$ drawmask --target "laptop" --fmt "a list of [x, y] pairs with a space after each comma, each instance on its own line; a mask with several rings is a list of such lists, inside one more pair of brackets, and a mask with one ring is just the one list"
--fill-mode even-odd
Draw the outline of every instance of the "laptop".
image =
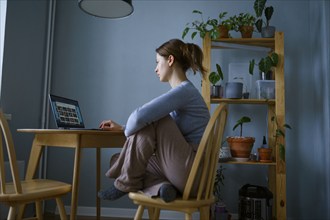
[[81, 111], [77, 100], [75, 100], [50, 94], [49, 93], [49, 98], [50, 104], [57, 128], [66, 129], [77, 129], [98, 130], [102, 130], [99, 128], [85, 128], [85, 127]]

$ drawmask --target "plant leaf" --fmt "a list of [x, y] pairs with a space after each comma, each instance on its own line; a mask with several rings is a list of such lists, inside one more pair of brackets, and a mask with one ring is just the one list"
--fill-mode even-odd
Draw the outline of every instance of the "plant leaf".
[[270, 7], [266, 7], [265, 10], [265, 12], [264, 13], [267, 20], [268, 22], [270, 20], [273, 14], [274, 10], [274, 9], [271, 5]]
[[278, 63], [278, 54], [276, 53], [272, 53], [270, 57], [271, 58], [272, 66], [276, 66]]
[[217, 71], [219, 75], [221, 80], [223, 80], [224, 76], [223, 78], [223, 73], [221, 68], [219, 64], [216, 64]]
[[191, 36], [192, 39], [194, 39], [195, 35], [196, 37], [197, 32], [193, 32]]
[[220, 79], [220, 75], [215, 72], [211, 72], [209, 76], [209, 80], [214, 86]]
[[202, 14], [202, 12], [198, 10], [193, 10], [192, 14], [193, 13]]
[[253, 58], [249, 63], [249, 72], [252, 76], [253, 75], [255, 63], [255, 61]]
[[272, 66], [272, 61], [270, 57], [268, 56], [266, 57], [261, 59], [258, 65], [259, 65], [260, 72], [261, 71], [265, 73], [268, 73]]
[[254, 9], [257, 17], [261, 17], [262, 13], [262, 10], [263, 12], [265, 6], [266, 0], [255, 0], [254, 5]]
[[286, 128], [291, 129], [291, 126], [287, 124], [282, 125]]
[[182, 39], [184, 39], [188, 32], [189, 31], [189, 27], [186, 27], [183, 32], [182, 35]]
[[259, 19], [255, 22], [256, 29], [257, 27], [258, 32], [261, 32], [262, 31], [262, 27], [263, 21], [261, 18]]
[[234, 131], [236, 128], [244, 123], [251, 122], [251, 119], [249, 117], [245, 116], [243, 116], [243, 117], [239, 119], [233, 128]]

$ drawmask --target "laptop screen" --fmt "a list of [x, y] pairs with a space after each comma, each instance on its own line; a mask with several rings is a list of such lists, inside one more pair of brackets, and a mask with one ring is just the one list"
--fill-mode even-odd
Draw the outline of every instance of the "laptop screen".
[[58, 128], [84, 128], [84, 124], [78, 101], [66, 98], [53, 95], [50, 94], [49, 97], [51, 108]]

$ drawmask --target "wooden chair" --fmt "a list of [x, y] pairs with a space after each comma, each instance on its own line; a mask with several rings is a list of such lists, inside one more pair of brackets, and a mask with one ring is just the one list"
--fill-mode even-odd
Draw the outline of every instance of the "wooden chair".
[[[10, 207], [7, 219], [8, 220], [22, 219], [16, 215], [16, 209], [21, 208], [26, 204], [35, 202], [36, 208], [36, 217], [31, 219], [43, 219], [42, 206], [42, 201], [49, 199], [56, 199], [61, 219], [62, 220], [68, 219], [67, 218], [61, 197], [71, 191], [71, 185], [62, 182], [44, 179], [34, 179], [25, 181], [21, 181], [19, 178], [15, 151], [12, 138], [7, 121], [1, 109], [0, 110], [0, 124], [1, 128], [0, 137], [0, 202], [6, 204]], [[7, 153], [11, 172], [12, 182], [6, 182], [4, 158], [4, 153]], [[4, 150], [3, 144], [5, 144], [7, 150]]]
[[[138, 208], [134, 220], [141, 220], [145, 207], [148, 208], [149, 219], [155, 220], [159, 218], [160, 210], [169, 210], [183, 212], [185, 213], [185, 219], [188, 220], [192, 219], [192, 213], [199, 211], [200, 213], [200, 219], [205, 220], [210, 219], [210, 207], [215, 202], [215, 198], [213, 194], [214, 183], [218, 162], [220, 145], [221, 145], [223, 134], [227, 116], [227, 105], [222, 102], [215, 110], [206, 128], [202, 138], [191, 169], [182, 197], [178, 198], [172, 202], [166, 203], [161, 199], [157, 197], [151, 197], [139, 192], [130, 192], [129, 197], [134, 203], [138, 205]], [[202, 172], [197, 193], [197, 197], [193, 198], [189, 197], [193, 185], [195, 181], [196, 176], [199, 166], [202, 170]]]

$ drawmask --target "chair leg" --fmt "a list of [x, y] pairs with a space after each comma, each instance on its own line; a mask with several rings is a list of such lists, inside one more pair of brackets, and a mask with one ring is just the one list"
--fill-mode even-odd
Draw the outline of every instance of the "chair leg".
[[210, 207], [208, 206], [206, 207], [204, 207], [200, 208], [200, 219], [202, 220], [206, 219], [210, 219]]
[[[185, 220], [192, 220], [192, 214], [190, 213], [185, 213]], [[202, 219], [201, 217], [200, 219]], [[203, 220], [204, 220], [204, 219], [203, 218]]]
[[23, 205], [19, 205], [18, 208], [17, 215], [17, 219], [22, 219], [24, 214], [25, 206], [26, 206], [24, 203]]
[[67, 217], [64, 205], [60, 197], [58, 197], [57, 196], [56, 201], [58, 208], [60, 216], [60, 219], [63, 220], [67, 220]]
[[134, 220], [141, 220], [142, 218], [142, 217], [144, 210], [144, 206], [143, 205], [139, 205], [138, 209], [137, 210], [136, 214], [134, 218]]
[[43, 216], [42, 205], [42, 201], [37, 201], [35, 202], [36, 210], [36, 216], [38, 220], [43, 220]]
[[153, 219], [155, 220], [159, 220], [160, 214], [160, 209], [158, 208], [154, 208]]
[[10, 206], [10, 207], [7, 218], [9, 220], [16, 220], [15, 216], [16, 214], [16, 207], [14, 206]]
[[148, 207], [148, 213], [149, 219], [153, 219], [154, 215], [154, 210], [155, 212], [154, 208]]

